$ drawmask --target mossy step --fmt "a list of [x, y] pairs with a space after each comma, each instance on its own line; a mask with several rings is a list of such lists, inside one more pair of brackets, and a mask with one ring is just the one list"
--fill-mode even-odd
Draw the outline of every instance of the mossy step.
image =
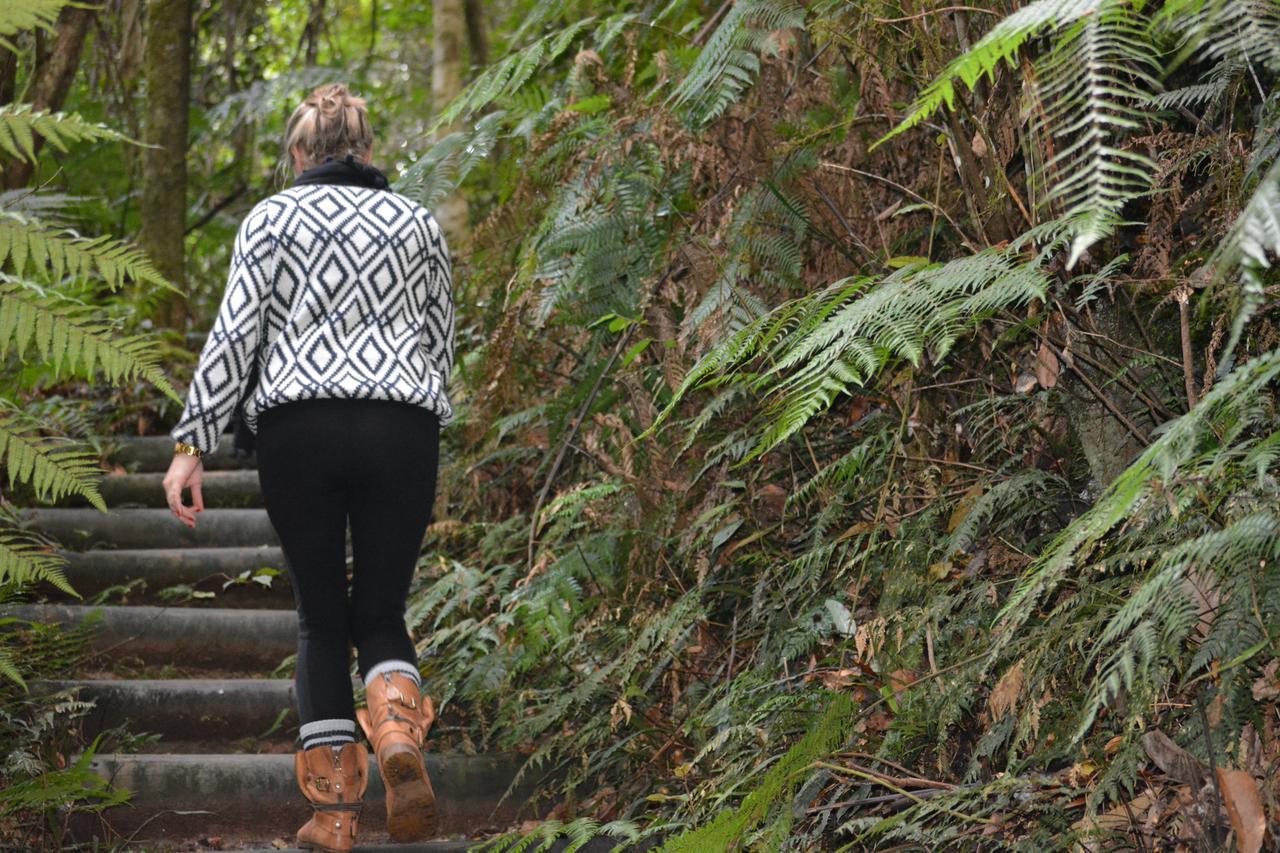
[[[277, 838], [293, 839], [294, 833], [312, 811], [295, 783], [294, 754], [202, 755], [97, 755], [91, 765], [99, 775], [131, 793], [129, 805], [106, 810], [102, 816], [113, 831], [136, 841], [204, 836], [258, 837], [266, 844]], [[427, 769], [437, 798], [440, 835], [468, 835], [510, 824], [534, 789], [526, 779], [500, 804], [524, 759], [512, 754], [472, 755], [425, 753]], [[370, 781], [360, 825], [363, 842], [386, 843], [384, 793], [377, 765], [370, 757]], [[105, 838], [100, 822], [87, 820], [72, 825], [77, 841]]]
[[168, 509], [116, 509], [105, 513], [93, 508], [38, 508], [22, 510], [21, 516], [24, 523], [53, 537], [64, 548], [83, 551], [101, 547], [114, 548], [152, 548], [278, 546], [279, 540], [265, 509], [209, 509], [197, 514], [194, 529], [183, 523]]
[[[214, 594], [210, 602], [220, 606], [285, 608], [292, 605], [292, 592], [282, 549], [277, 546], [103, 549], [58, 552], [67, 562], [62, 571], [76, 592], [85, 597], [113, 588], [128, 587], [129, 600], [137, 604], [152, 598], [164, 590], [183, 585]], [[224, 589], [227, 582], [265, 569], [280, 573], [266, 576], [272, 581], [269, 586], [249, 580]], [[55, 587], [47, 586], [41, 590], [52, 597], [60, 597]]]
[[86, 736], [91, 738], [104, 729], [125, 725], [133, 733], [144, 732], [161, 735], [163, 739], [215, 741], [250, 737], [284, 739], [295, 738], [297, 731], [296, 699], [293, 679], [135, 679], [105, 680], [52, 680], [41, 682], [41, 686], [53, 690], [76, 689], [80, 698], [94, 701], [95, 707], [85, 718]]
[[[122, 466], [128, 470], [140, 472], [166, 472], [171, 464], [174, 451], [174, 440], [166, 435], [152, 436], [111, 436], [101, 436], [99, 440], [106, 451], [106, 459], [109, 464]], [[233, 453], [233, 435], [223, 434], [215, 451], [202, 457], [205, 471], [257, 468], [256, 453], [245, 456]]]
[[[0, 616], [41, 623], [81, 624], [93, 619], [97, 627], [93, 635], [92, 647], [115, 658], [132, 657], [146, 662], [171, 664], [186, 667], [232, 667], [248, 670], [259, 668], [271, 669], [297, 650], [297, 615], [295, 610], [271, 610], [142, 606], [47, 605], [12, 605], [0, 607]], [[21, 627], [11, 623], [6, 628]]]
[[[202, 478], [202, 493], [206, 508], [254, 508], [264, 506], [256, 469], [205, 471]], [[166, 508], [167, 504], [163, 489], [164, 471], [151, 471], [138, 473], [108, 474], [102, 478], [99, 484], [100, 493], [108, 507], [118, 508], [133, 507]], [[88, 507], [89, 503], [85, 497], [73, 492], [47, 505], [58, 507]], [[190, 502], [190, 491], [184, 493], [184, 501]]]

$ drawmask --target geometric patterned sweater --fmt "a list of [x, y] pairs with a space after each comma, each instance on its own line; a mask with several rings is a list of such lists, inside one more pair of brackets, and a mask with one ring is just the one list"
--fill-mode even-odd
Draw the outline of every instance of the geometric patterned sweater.
[[356, 185], [314, 184], [289, 187], [258, 203], [242, 221], [235, 239], [227, 284], [216, 320], [200, 353], [183, 413], [169, 436], [213, 453], [243, 396], [254, 359], [258, 360], [258, 378], [242, 412], [247, 426], [256, 433], [258, 415], [266, 408], [289, 401], [324, 397], [390, 399], [420, 405], [436, 413], [443, 427], [454, 419], [447, 388], [453, 364], [454, 318], [451, 265], [446, 242], [434, 217], [421, 205], [395, 192]]

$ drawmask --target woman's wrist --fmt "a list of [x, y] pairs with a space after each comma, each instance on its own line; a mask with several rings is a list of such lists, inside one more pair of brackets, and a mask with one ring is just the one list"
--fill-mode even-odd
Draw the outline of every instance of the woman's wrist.
[[175, 455], [190, 455], [198, 458], [204, 456], [204, 450], [184, 442], [178, 441], [175, 444]]

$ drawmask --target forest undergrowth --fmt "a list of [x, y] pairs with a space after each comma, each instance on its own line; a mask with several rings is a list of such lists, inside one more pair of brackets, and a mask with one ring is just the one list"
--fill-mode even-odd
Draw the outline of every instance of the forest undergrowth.
[[1048, 849], [1072, 845], [1255, 850], [1275, 827], [1277, 736], [1277, 454], [1275, 284], [1280, 9], [1273, 3], [1039, 1], [974, 9], [906, 4], [739, 0], [705, 16], [691, 3], [640, 4], [588, 18], [576, 4], [540, 3], [513, 36], [507, 57], [480, 74], [440, 120], [465, 124], [406, 171], [398, 186], [431, 205], [460, 185], [482, 218], [461, 264], [463, 413], [451, 439], [444, 507], [411, 610], [440, 700], [467, 709], [475, 744], [531, 751], [524, 772], [543, 778], [552, 820], [537, 836], [662, 832], [668, 850], [931, 847]]
[[[529, 851], [551, 837], [661, 838], [665, 849], [1260, 849], [1280, 837], [1280, 575], [1277, 259], [1280, 254], [1280, 4], [1275, 0], [1012, 0], [970, 5], [898, 0], [512, 1], [492, 31], [491, 62], [476, 62], [469, 85], [425, 124], [414, 92], [383, 100], [388, 137], [406, 139], [394, 188], [434, 209], [462, 194], [474, 226], [453, 248], [458, 357], [437, 510], [408, 611], [442, 722], [431, 735], [437, 748], [521, 751], [543, 795], [527, 826], [489, 848]], [[114, 342], [79, 306], [103, 303], [121, 328], [145, 330], [166, 280], [126, 245], [54, 227], [66, 197], [0, 195], [0, 356], [38, 351], [7, 389], [0, 438], [12, 474], [39, 494], [94, 493], [95, 453], [71, 453], [32, 424], [61, 419], [56, 434], [91, 433], [56, 391], [92, 397], [83, 384], [37, 386], [46, 374], [107, 375], [112, 414], [142, 433], [161, 429], [181, 403], [157, 365], [180, 347], [133, 337]], [[238, 199], [265, 189], [263, 163], [297, 94], [336, 75], [390, 90], [411, 51], [375, 62], [376, 5], [366, 59], [323, 62], [310, 17], [291, 60], [267, 37], [280, 22], [258, 8], [224, 24], [203, 18], [189, 163], [203, 215], [186, 242], [192, 279], [223, 268]], [[81, 161], [59, 160], [75, 180], [115, 175], [120, 133], [96, 122], [104, 104], [127, 111], [132, 91], [104, 71], [79, 96], [89, 120], [0, 105], [0, 149], [8, 160], [37, 160], [31, 139], [96, 145]], [[0, 584], [57, 578], [28, 542], [8, 538]], [[3, 38], [57, 16], [58, 0], [25, 0], [0, 19]], [[110, 23], [93, 34], [106, 54], [117, 34]], [[30, 723], [0, 716], [0, 739]]]

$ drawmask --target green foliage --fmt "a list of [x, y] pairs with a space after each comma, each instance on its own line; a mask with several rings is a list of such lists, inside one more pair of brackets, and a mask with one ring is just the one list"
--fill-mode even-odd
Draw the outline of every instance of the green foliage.
[[462, 92], [456, 99], [441, 110], [428, 131], [452, 125], [461, 118], [476, 114], [496, 100], [513, 95], [543, 66], [558, 59], [595, 18], [588, 16], [574, 22], [563, 29], [546, 34], [522, 49], [513, 52], [487, 69]]
[[1210, 260], [1210, 267], [1220, 276], [1235, 270], [1239, 278], [1241, 294], [1240, 304], [1232, 323], [1230, 336], [1222, 362], [1224, 370], [1231, 366], [1231, 357], [1246, 323], [1264, 303], [1266, 291], [1265, 272], [1272, 267], [1272, 257], [1280, 257], [1280, 159], [1277, 159], [1263, 177], [1228, 235], [1219, 246]]
[[760, 67], [760, 55], [775, 55], [781, 47], [774, 41], [778, 31], [803, 27], [805, 23], [805, 8], [792, 0], [743, 0], [734, 3], [710, 37], [687, 74], [669, 95], [672, 106], [685, 108], [690, 122], [696, 127], [702, 127], [722, 115], [728, 107], [739, 101], [754, 82]]
[[[969, 49], [950, 61], [946, 67], [920, 94], [910, 111], [892, 131], [881, 140], [880, 144], [919, 124], [943, 107], [951, 109], [955, 106], [957, 81], [962, 81], [972, 90], [984, 75], [993, 79], [996, 69], [1003, 62], [1016, 69], [1015, 58], [1019, 50], [1033, 37], [1072, 25], [1097, 11], [1099, 5], [1091, 0], [1035, 0], [1002, 19]], [[1108, 11], [1114, 10], [1118, 3], [1106, 3]]]
[[69, 144], [92, 141], [133, 141], [126, 136], [100, 123], [88, 121], [76, 114], [34, 110], [29, 104], [7, 104], [0, 107], [0, 149], [17, 159], [32, 162], [36, 160], [34, 137], [38, 135], [59, 151], [69, 152]]
[[[827, 756], [843, 744], [850, 731], [854, 716], [853, 705], [848, 695], [838, 694], [827, 697], [821, 716], [816, 719], [811, 729], [772, 766], [756, 788], [747, 795], [736, 809], [724, 811], [708, 824], [669, 841], [661, 848], [668, 853], [731, 849], [741, 841], [744, 835], [760, 824], [778, 804], [787, 802], [799, 781], [799, 775], [809, 769], [814, 762]], [[782, 835], [793, 818], [789, 810], [785, 809], [775, 817]]]
[[0, 211], [0, 264], [9, 259], [16, 275], [22, 277], [29, 264], [43, 272], [48, 265], [51, 281], [58, 282], [66, 276], [85, 279], [95, 270], [111, 289], [117, 289], [130, 280], [178, 291], [175, 287], [162, 277], [142, 252], [129, 244], [104, 236], [92, 239], [83, 237], [69, 229], [52, 229], [40, 222], [18, 214]]
[[7, 37], [24, 30], [40, 28], [51, 33], [60, 11], [63, 7], [81, 5], [70, 3], [66, 0], [8, 0], [4, 8], [0, 10], [0, 46], [16, 53], [18, 49]]
[[0, 280], [0, 358], [11, 352], [21, 359], [32, 345], [41, 359], [50, 362], [55, 374], [64, 372], [93, 377], [100, 370], [113, 384], [142, 377], [176, 401], [182, 400], [161, 371], [157, 352], [148, 335], [119, 336], [114, 330], [97, 319], [97, 311], [86, 306], [70, 304], [51, 295], [43, 295], [32, 285], [6, 277]]
[[[10, 489], [19, 480], [30, 484], [39, 500], [55, 500], [72, 493], [83, 495], [95, 507], [105, 512], [107, 508], [98, 489], [101, 472], [97, 453], [89, 451], [66, 439], [37, 435], [38, 425], [10, 404], [0, 409], [0, 458], [8, 472]], [[0, 584], [5, 582], [4, 574], [0, 572]]]
[[[1043, 297], [1049, 285], [1038, 263], [1026, 264], [1017, 249], [991, 250], [943, 264], [909, 264], [880, 280], [865, 278], [839, 280], [817, 293], [783, 305], [731, 335], [704, 355], [686, 376], [662, 415], [667, 418], [693, 389], [717, 386], [727, 381], [743, 383], [766, 399], [765, 428], [749, 459], [778, 446], [850, 388], [868, 383], [887, 365], [900, 359], [919, 366], [928, 354], [935, 363], [944, 358], [960, 337], [999, 310], [1026, 305], [1030, 300]], [[768, 367], [751, 369], [760, 360]]]

